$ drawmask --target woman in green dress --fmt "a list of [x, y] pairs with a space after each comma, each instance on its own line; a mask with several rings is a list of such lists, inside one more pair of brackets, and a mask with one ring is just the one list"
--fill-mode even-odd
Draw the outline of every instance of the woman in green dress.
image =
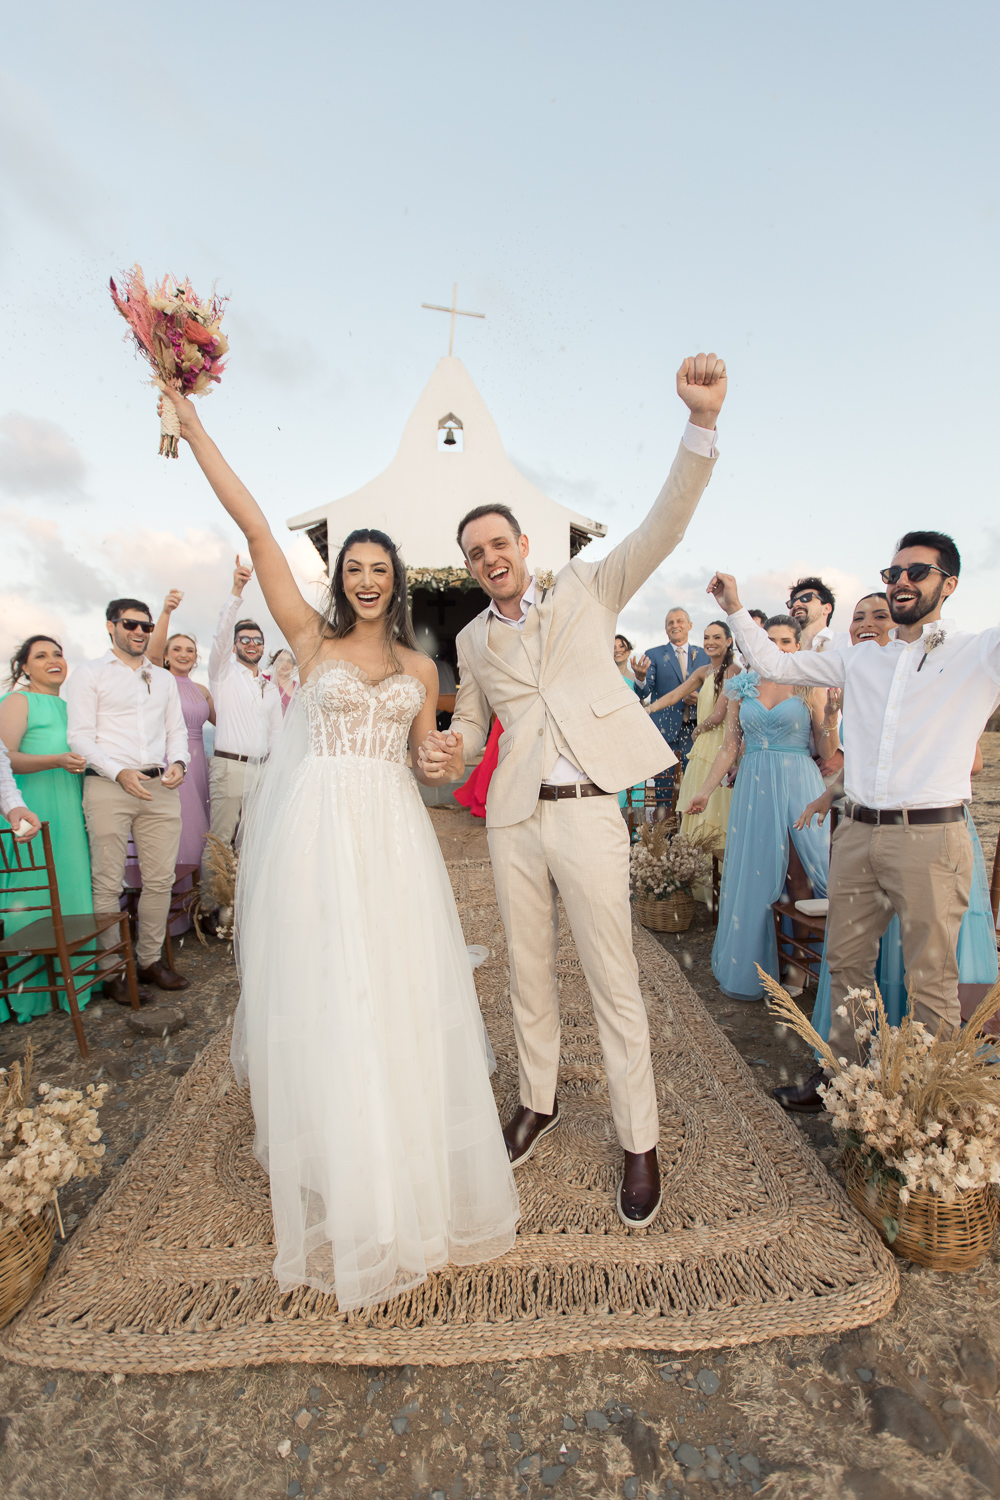
[[[68, 671], [60, 645], [51, 637], [36, 634], [27, 639], [11, 660], [10, 690], [0, 701], [0, 739], [7, 748], [15, 778], [28, 803], [42, 822], [48, 822], [63, 914], [72, 915], [92, 912], [92, 900], [89, 850], [82, 808], [82, 779], [86, 766], [84, 758], [70, 752], [67, 739], [67, 708], [59, 693]], [[0, 1001], [0, 1021], [10, 1019], [12, 1009], [19, 1023], [52, 1010], [49, 992], [24, 992]], [[5, 909], [2, 920], [7, 937], [45, 913], [27, 910], [21, 918]], [[0, 904], [7, 907], [19, 876], [0, 876]], [[44, 980], [44, 963], [39, 959], [37, 969], [21, 974], [26, 987]], [[91, 989], [78, 989], [78, 1005], [82, 1008], [90, 997]], [[59, 989], [59, 1003], [64, 1010], [69, 1010], [64, 991]], [[32, 893], [25, 901], [38, 904], [40, 893]]]

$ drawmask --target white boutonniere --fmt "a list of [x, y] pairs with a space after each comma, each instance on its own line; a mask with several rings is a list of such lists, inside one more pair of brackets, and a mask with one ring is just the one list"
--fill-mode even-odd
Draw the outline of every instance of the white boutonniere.
[[144, 665], [141, 670], [141, 679], [147, 687], [147, 693], [151, 695], [151, 684], [152, 678], [148, 666]]
[[945, 641], [945, 633], [940, 626], [937, 626], [924, 637], [924, 653], [918, 665], [917, 672], [921, 670], [927, 659], [928, 654]]

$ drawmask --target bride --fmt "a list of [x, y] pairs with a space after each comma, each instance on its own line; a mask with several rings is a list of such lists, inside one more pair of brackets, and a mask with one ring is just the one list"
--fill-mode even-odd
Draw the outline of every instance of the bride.
[[381, 1301], [412, 1288], [445, 1264], [471, 1265], [498, 1257], [512, 1246], [520, 1209], [488, 1077], [487, 1047], [468, 956], [443, 857], [405, 758], [435, 726], [438, 679], [434, 664], [416, 649], [407, 610], [405, 569], [392, 541], [380, 531], [356, 531], [346, 539], [332, 572], [324, 611], [307, 605], [261, 510], [207, 435], [191, 402], [164, 388], [179, 413], [181, 431], [222, 505], [245, 534], [269, 610], [295, 653], [302, 683], [245, 812], [237, 895], [237, 953], [242, 990], [234, 1028], [232, 1062], [239, 1082], [249, 1082], [256, 1128], [255, 1153], [269, 1174], [277, 1253], [273, 1271], [283, 1291], [304, 1283], [335, 1294], [342, 1312]]

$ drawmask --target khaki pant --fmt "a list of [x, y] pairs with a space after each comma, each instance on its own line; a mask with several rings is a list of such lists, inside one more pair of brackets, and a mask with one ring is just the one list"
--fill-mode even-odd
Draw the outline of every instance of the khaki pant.
[[560, 1024], [556, 969], [558, 938], [557, 893], [561, 894], [594, 1005], [608, 1079], [611, 1108], [619, 1140], [629, 1152], [645, 1152], [658, 1144], [659, 1124], [647, 1018], [631, 943], [631, 915], [628, 886], [629, 836], [615, 796], [538, 802], [531, 817], [515, 825], [487, 830], [497, 895], [508, 942], [512, 1007], [518, 1053], [521, 1104], [541, 1114], [551, 1113], [556, 1090], [560, 1053]]
[[[130, 832], [135, 843], [143, 884], [138, 906], [138, 930], [135, 957], [137, 965], [144, 969], [160, 959], [167, 923], [181, 831], [181, 808], [178, 788], [167, 789], [159, 778], [144, 783], [153, 800], [135, 799], [117, 783], [100, 776], [87, 776], [84, 781], [83, 805], [90, 850], [93, 904], [95, 913], [118, 913]], [[101, 947], [110, 947], [120, 939], [117, 926], [104, 932], [99, 939]]]
[[[211, 817], [210, 832], [228, 847], [233, 844], [240, 818], [249, 762], [234, 761], [213, 755], [209, 769]], [[203, 856], [201, 878], [203, 888], [210, 889], [213, 877], [207, 867]]]
[[850, 1004], [847, 1020], [835, 1014], [846, 1001], [847, 988], [873, 988], [879, 941], [895, 912], [900, 918], [904, 962], [911, 999], [911, 1015], [935, 1033], [943, 1022], [948, 1030], [960, 1026], [957, 947], [960, 925], [968, 905], [973, 871], [973, 851], [965, 822], [919, 825], [872, 825], [843, 818], [832, 838], [826, 954], [831, 982], [831, 1048], [836, 1056], [858, 1057]]

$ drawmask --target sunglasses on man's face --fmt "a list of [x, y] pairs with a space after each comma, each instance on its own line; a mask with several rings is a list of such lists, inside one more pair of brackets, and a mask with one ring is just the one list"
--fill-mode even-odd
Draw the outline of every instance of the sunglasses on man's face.
[[911, 583], [918, 583], [926, 579], [931, 571], [936, 571], [946, 578], [952, 576], [936, 565], [925, 563], [917, 563], [906, 566], [893, 565], [881, 570], [880, 575], [884, 583], [895, 585], [905, 573]]
[[816, 592], [808, 591], [803, 593], [798, 594], [788, 601], [787, 607], [790, 611], [795, 604], [808, 604], [814, 601], [821, 601], [821, 597]]
[[250, 645], [258, 645], [263, 646], [264, 642], [262, 638], [243, 635], [236, 637], [237, 643], [244, 647]]
[[155, 627], [154, 622], [143, 620], [138, 620], [119, 617], [114, 623], [119, 624], [128, 632], [132, 632], [136, 630], [141, 630], [146, 636], [151, 635]]

